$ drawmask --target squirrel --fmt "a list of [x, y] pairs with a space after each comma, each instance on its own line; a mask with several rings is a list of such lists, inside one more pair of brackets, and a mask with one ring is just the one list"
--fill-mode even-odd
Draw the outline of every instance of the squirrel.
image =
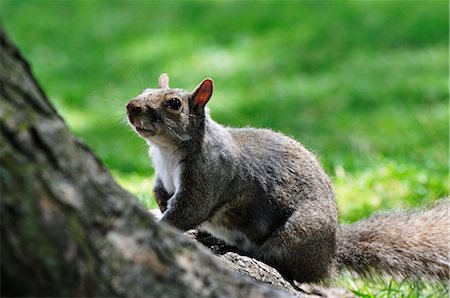
[[385, 272], [402, 277], [429, 278], [433, 280], [444, 280], [449, 278], [449, 235], [450, 227], [447, 213], [450, 206], [450, 200], [444, 199], [432, 208], [422, 211], [380, 214], [350, 225], [339, 225], [334, 192], [331, 181], [314, 155], [294, 139], [268, 129], [225, 127], [213, 121], [206, 106], [213, 93], [213, 81], [207, 77], [191, 92], [181, 89], [170, 89], [168, 74], [160, 74], [158, 88], [145, 90], [126, 104], [128, 120], [138, 135], [146, 140], [156, 173], [154, 185], [154, 195], [162, 214], [161, 221], [170, 224], [183, 231], [196, 228], [206, 232], [245, 253], [274, 267], [286, 278], [300, 282], [315, 282], [324, 280], [346, 267], [366, 276], [372, 272]]

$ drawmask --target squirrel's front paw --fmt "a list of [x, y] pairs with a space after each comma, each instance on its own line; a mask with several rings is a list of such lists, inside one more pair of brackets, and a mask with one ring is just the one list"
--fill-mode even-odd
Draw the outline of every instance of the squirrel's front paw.
[[163, 201], [159, 199], [155, 196], [155, 200], [162, 214], [163, 213], [167, 210], [167, 201]]
[[224, 254], [228, 252], [239, 252], [239, 250], [235, 247], [231, 246], [227, 244], [223, 241], [214, 237], [208, 233], [203, 231], [198, 231], [195, 236], [195, 239], [213, 251], [213, 253], [220, 255]]
[[154, 192], [154, 197], [157, 204], [162, 213], [164, 213], [167, 209], [167, 205], [168, 201], [171, 197], [171, 195], [166, 192], [162, 187], [155, 187]]

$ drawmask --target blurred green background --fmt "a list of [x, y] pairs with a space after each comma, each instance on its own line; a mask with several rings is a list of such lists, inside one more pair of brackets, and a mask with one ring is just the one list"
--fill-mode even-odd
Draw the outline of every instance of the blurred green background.
[[215, 80], [215, 93], [209, 105], [213, 116], [218, 122], [232, 126], [268, 127], [294, 137], [319, 155], [328, 173], [334, 178], [342, 221], [352, 221], [367, 215], [376, 209], [415, 206], [448, 195], [448, 126], [448, 5], [447, 1], [319, 2], [207, 2], [32, 1], [0, 1], [1, 21], [6, 30], [28, 58], [39, 81], [73, 132], [87, 143], [99, 155], [122, 185], [136, 194], [149, 206], [153, 171], [147, 153], [147, 145], [127, 127], [124, 115], [124, 103], [146, 87], [154, 87], [160, 73], [167, 72], [171, 75], [171, 85], [191, 90], [207, 75]]
[[122, 185], [134, 193], [148, 206], [152, 206], [151, 189], [153, 172], [144, 141], [135, 136], [126, 124], [124, 109], [125, 102], [146, 87], [155, 87], [159, 73], [170, 73], [172, 86], [191, 90], [206, 76], [215, 80], [215, 93], [209, 105], [213, 116], [218, 122], [232, 126], [268, 127], [294, 137], [317, 154], [334, 181], [342, 221], [347, 222], [366, 216], [375, 210], [421, 205], [449, 194], [448, 155], [449, 151], [448, 66], [448, 1], [359, 1], [253, 2], [57, 1], [4, 1], [0, 2], [1, 22], [12, 39], [28, 58], [39, 81], [73, 132], [82, 139], [99, 155]]

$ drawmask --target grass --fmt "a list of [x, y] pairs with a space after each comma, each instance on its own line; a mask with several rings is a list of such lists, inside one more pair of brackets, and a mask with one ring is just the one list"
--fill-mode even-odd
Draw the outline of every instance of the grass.
[[389, 298], [393, 297], [400, 298], [413, 298], [436, 297], [448, 297], [448, 286], [441, 283], [426, 283], [418, 281], [397, 281], [389, 277], [384, 276], [376, 278], [372, 280], [366, 280], [358, 278], [348, 272], [344, 272], [340, 278], [337, 284], [350, 290], [356, 297], [371, 298]]
[[[79, 1], [4, 1], [0, 1], [0, 15], [3, 26], [31, 63], [36, 76], [72, 131], [97, 153], [124, 187], [137, 195], [147, 207], [155, 206], [151, 198], [152, 170], [145, 143], [131, 132], [124, 119], [124, 103], [145, 88], [155, 86], [160, 72], [169, 72], [173, 86], [191, 89], [204, 77], [209, 76], [215, 80], [215, 94], [210, 103], [213, 116], [218, 122], [233, 126], [269, 127], [294, 137], [317, 154], [335, 183], [340, 214], [342, 222], [353, 222], [379, 209], [404, 208], [418, 206], [449, 195], [448, 154], [449, 150], [448, 73], [448, 3], [444, 1], [369, 1], [237, 2]], [[445, 291], [431, 292], [410, 283], [406, 286], [384, 282], [372, 283], [343, 277], [339, 282], [366, 297], [440, 296]]]

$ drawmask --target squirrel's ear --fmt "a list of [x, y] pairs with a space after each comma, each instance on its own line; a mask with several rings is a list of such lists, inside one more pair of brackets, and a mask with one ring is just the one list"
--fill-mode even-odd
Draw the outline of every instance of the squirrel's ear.
[[162, 73], [159, 78], [158, 82], [159, 88], [163, 88], [164, 89], [169, 88], [169, 78], [167, 74], [166, 73]]
[[207, 78], [208, 79], [205, 79], [197, 86], [193, 92], [193, 97], [192, 95], [193, 101], [194, 103], [197, 108], [202, 108], [205, 106], [212, 95], [213, 91], [213, 82], [211, 79]]

